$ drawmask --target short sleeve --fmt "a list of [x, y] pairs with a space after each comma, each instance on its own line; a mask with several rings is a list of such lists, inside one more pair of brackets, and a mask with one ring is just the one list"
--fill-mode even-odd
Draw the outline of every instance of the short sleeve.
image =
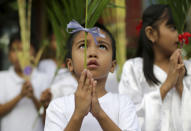
[[51, 102], [46, 112], [46, 116], [45, 125], [44, 131], [63, 131], [67, 124], [68, 123], [66, 118], [62, 112], [59, 106], [57, 105], [59, 105], [59, 101], [55, 100]]
[[136, 113], [136, 109], [135, 107], [129, 98], [125, 95], [121, 95], [119, 98], [120, 105], [119, 114], [119, 127], [124, 131], [139, 131], [141, 130], [138, 123], [138, 119]]

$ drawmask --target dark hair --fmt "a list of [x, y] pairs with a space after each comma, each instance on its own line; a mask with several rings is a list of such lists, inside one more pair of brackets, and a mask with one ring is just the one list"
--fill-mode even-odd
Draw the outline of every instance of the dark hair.
[[[21, 41], [21, 38], [20, 33], [15, 33], [11, 35], [10, 38], [8, 46], [9, 52], [11, 50], [12, 46], [15, 41]], [[35, 52], [37, 51], [36, 44], [37, 43], [35, 38], [31, 36], [31, 38], [30, 45], [34, 48]]]
[[[112, 60], [115, 60], [116, 58], [116, 44], [115, 46], [116, 43], [114, 38], [110, 31], [103, 25], [98, 23], [97, 22], [94, 26], [99, 28], [105, 32], [105, 34], [106, 32], [109, 37], [110, 37], [112, 44], [111, 42], [112, 46]], [[67, 58], [71, 58], [72, 49], [73, 41], [75, 37], [80, 31], [78, 32], [76, 32], [70, 35], [67, 41], [67, 52], [65, 60], [65, 62]]]
[[148, 26], [150, 26], [155, 29], [158, 29], [158, 25], [165, 20], [167, 20], [166, 26], [167, 25], [175, 25], [170, 7], [167, 5], [157, 4], [149, 6], [145, 11], [144, 10], [142, 21], [143, 21], [141, 31], [140, 29], [140, 34], [139, 39], [137, 52], [136, 56], [138, 57], [142, 57], [143, 59], [143, 69], [144, 75], [148, 83], [152, 85], [153, 84], [154, 84], [158, 85], [160, 82], [155, 76], [153, 72], [153, 66], [155, 57], [154, 54], [153, 48], [153, 44], [147, 37], [145, 33], [145, 28]]

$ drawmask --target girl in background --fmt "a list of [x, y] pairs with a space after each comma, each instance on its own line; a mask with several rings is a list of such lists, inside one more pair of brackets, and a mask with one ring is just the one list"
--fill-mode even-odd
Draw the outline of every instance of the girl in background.
[[191, 63], [187, 61], [183, 61], [181, 55], [181, 51], [178, 47], [178, 33], [175, 25], [173, 19], [171, 10], [168, 5], [162, 5], [158, 4], [156, 5], [152, 5], [145, 10], [143, 14], [142, 22], [142, 27], [140, 33], [139, 44], [137, 52], [137, 57], [129, 60], [124, 64], [123, 71], [121, 79], [119, 86], [119, 93], [124, 94], [128, 94], [133, 101], [136, 106], [137, 113], [141, 127], [143, 131], [191, 131], [191, 126], [188, 124], [191, 122], [191, 118], [189, 112], [191, 109], [191, 101], [190, 103], [191, 95], [190, 91], [191, 83], [191, 76], [190, 78], [191, 70]]

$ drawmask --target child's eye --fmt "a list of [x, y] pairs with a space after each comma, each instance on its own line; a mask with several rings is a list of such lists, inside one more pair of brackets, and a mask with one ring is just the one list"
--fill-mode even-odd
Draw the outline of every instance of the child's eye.
[[177, 29], [175, 25], [172, 25], [168, 27], [170, 28], [170, 29], [174, 31], [175, 30]]
[[107, 47], [105, 45], [101, 44], [100, 43], [99, 48], [102, 49], [107, 50]]
[[85, 43], [81, 44], [80, 43], [79, 48], [85, 48], [85, 44], [83, 44]]

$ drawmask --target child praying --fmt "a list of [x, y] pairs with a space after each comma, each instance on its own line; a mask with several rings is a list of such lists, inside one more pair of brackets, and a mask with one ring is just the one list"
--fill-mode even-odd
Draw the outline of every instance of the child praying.
[[66, 61], [68, 69], [72, 72], [78, 81], [78, 86], [76, 92], [72, 95], [66, 96], [53, 100], [50, 104], [47, 110], [45, 125], [45, 131], [91, 131], [119, 131], [123, 130], [134, 131], [139, 131], [138, 122], [134, 105], [126, 95], [121, 95], [105, 91], [105, 85], [107, 78], [109, 72], [113, 72], [116, 65], [116, 56], [115, 41], [111, 33], [102, 25], [96, 24], [95, 26], [100, 29], [99, 37], [96, 37], [96, 41], [94, 35], [87, 31], [87, 64], [87, 69], [84, 69], [84, 65], [85, 39], [85, 31], [80, 30], [71, 34], [69, 38], [67, 43], [69, 51], [67, 57]]

